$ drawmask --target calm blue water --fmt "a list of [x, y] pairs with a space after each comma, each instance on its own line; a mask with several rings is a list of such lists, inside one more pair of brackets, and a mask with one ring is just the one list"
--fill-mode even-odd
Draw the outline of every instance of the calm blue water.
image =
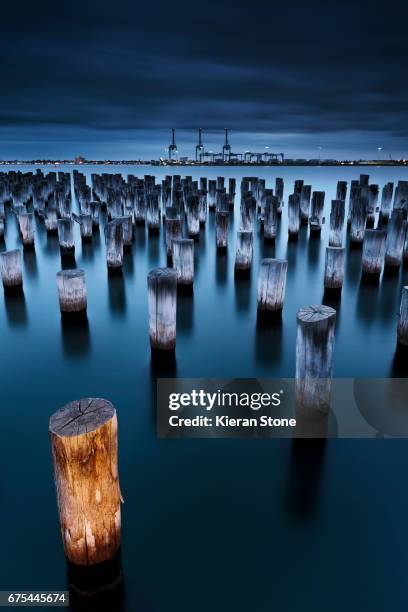
[[[35, 254], [24, 253], [24, 299], [0, 297], [2, 446], [0, 452], [2, 551], [0, 589], [66, 589], [65, 563], [59, 532], [47, 429], [49, 416], [65, 402], [88, 395], [109, 398], [118, 408], [121, 486], [124, 495], [122, 556], [126, 591], [115, 609], [166, 612], [170, 610], [283, 610], [313, 612], [328, 610], [406, 610], [406, 593], [408, 491], [405, 485], [408, 462], [408, 442], [401, 440], [353, 441], [341, 440], [295, 446], [288, 440], [156, 440], [152, 391], [156, 373], [151, 364], [147, 328], [146, 276], [150, 269], [166, 264], [164, 233], [150, 238], [144, 228], [137, 228], [133, 251], [125, 256], [123, 278], [107, 278], [102, 227], [93, 245], [82, 245], [77, 230], [76, 265], [86, 271], [89, 326], [78, 328], [61, 326], [55, 276], [61, 265], [57, 238], [49, 237], [38, 224]], [[181, 296], [178, 303], [177, 366], [169, 374], [183, 377], [285, 377], [294, 376], [295, 318], [299, 307], [322, 302], [324, 255], [329, 224], [325, 225], [320, 239], [309, 240], [307, 229], [302, 229], [298, 243], [288, 243], [286, 203], [276, 247], [264, 247], [261, 235], [255, 236], [252, 278], [234, 281], [234, 237], [238, 227], [238, 207], [230, 227], [230, 248], [227, 256], [216, 255], [213, 214], [196, 245], [196, 272], [194, 296]], [[360, 252], [347, 250], [346, 278], [340, 302], [331, 303], [338, 311], [334, 370], [337, 377], [368, 377], [407, 376], [408, 365], [395, 357], [397, 315], [401, 286], [408, 283], [408, 273], [383, 277], [378, 287], [360, 285]], [[408, 168], [335, 168], [217, 168], [184, 168], [180, 173], [212, 178], [220, 174], [238, 178], [250, 174], [266, 177], [272, 188], [277, 175], [285, 178], [285, 202], [295, 179], [301, 178], [326, 194], [326, 220], [338, 180], [357, 179], [359, 172], [370, 172], [371, 182], [408, 180]], [[282, 325], [263, 327], [256, 325], [256, 279], [260, 258], [274, 256], [290, 260]], [[172, 172], [170, 168], [80, 167], [85, 174], [104, 171], [163, 176]], [[8, 221], [6, 240], [7, 250], [19, 246], [14, 220]]]

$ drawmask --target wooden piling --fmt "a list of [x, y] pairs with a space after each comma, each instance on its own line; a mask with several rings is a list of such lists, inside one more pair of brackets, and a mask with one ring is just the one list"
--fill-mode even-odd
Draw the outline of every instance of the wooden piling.
[[345, 215], [345, 200], [332, 200], [331, 206], [330, 221], [329, 246], [337, 247], [341, 247], [343, 242], [343, 230]]
[[288, 233], [290, 237], [297, 237], [299, 232], [300, 224], [300, 197], [299, 193], [294, 193], [289, 196], [288, 203]]
[[397, 338], [398, 344], [403, 346], [408, 347], [408, 286], [404, 286], [402, 289], [402, 293], [399, 314], [398, 321], [397, 334]]
[[215, 209], [216, 205], [216, 201], [217, 185], [215, 180], [210, 179], [208, 182], [208, 207], [210, 211], [216, 210]]
[[380, 213], [380, 222], [384, 222], [387, 223], [391, 212], [393, 191], [394, 189], [394, 182], [389, 182], [384, 185], [382, 192], [381, 204]]
[[264, 237], [264, 242], [269, 242], [274, 241], [277, 235], [279, 216], [278, 217], [279, 200], [277, 196], [270, 195], [272, 196], [266, 196], [264, 206], [264, 217], [263, 221]]
[[180, 218], [169, 218], [166, 216], [165, 224], [166, 236], [166, 252], [168, 257], [172, 257], [172, 240], [182, 239], [182, 226]]
[[176, 315], [177, 293], [177, 271], [167, 268], [159, 268], [149, 272], [148, 278], [149, 333], [150, 341], [152, 350], [174, 350], [176, 342]]
[[387, 232], [383, 230], [378, 230], [368, 229], [365, 233], [363, 245], [362, 262], [362, 273], [368, 275], [380, 275], [382, 271], [384, 264]]
[[339, 181], [337, 182], [336, 195], [336, 200], [341, 200], [345, 202], [346, 201], [347, 193], [347, 181]]
[[215, 216], [216, 232], [216, 246], [218, 250], [226, 250], [228, 243], [228, 233], [229, 217], [229, 213], [225, 212], [217, 212]]
[[75, 251], [74, 230], [73, 223], [72, 219], [59, 219], [57, 227], [58, 227], [58, 237], [59, 241], [60, 251], [62, 255], [74, 255]]
[[149, 233], [157, 233], [159, 230], [160, 222], [160, 218], [159, 201], [157, 192], [153, 192], [149, 194], [147, 201], [146, 218]]
[[296, 402], [298, 411], [320, 411], [326, 413], [330, 410], [330, 398], [336, 314], [334, 309], [324, 305], [301, 308], [297, 314], [296, 366]]
[[85, 398], [67, 404], [51, 416], [49, 424], [49, 432], [52, 451], [61, 533], [65, 554], [69, 561], [78, 566], [92, 566], [113, 558], [119, 549], [121, 534], [121, 513], [120, 508], [121, 496], [119, 484], [117, 451], [118, 447], [116, 411], [111, 403], [101, 398]]
[[246, 273], [250, 271], [252, 263], [253, 253], [253, 231], [241, 230], [237, 232], [237, 237], [235, 259], [235, 273], [245, 272]]
[[303, 184], [301, 189], [300, 196], [300, 221], [302, 225], [308, 225], [309, 214], [311, 195], [312, 186]]
[[68, 317], [73, 316], [81, 316], [85, 315], [87, 308], [87, 295], [84, 270], [62, 270], [57, 273], [57, 285], [59, 298], [59, 302], [61, 315]]
[[275, 183], [275, 195], [278, 199], [279, 202], [278, 207], [278, 215], [280, 215], [282, 211], [283, 204], [284, 186], [284, 182], [283, 178], [276, 178]]
[[362, 244], [363, 242], [366, 229], [367, 215], [367, 204], [365, 199], [361, 196], [356, 196], [352, 203], [351, 215], [350, 238], [350, 242], [356, 244]]
[[112, 272], [120, 272], [122, 268], [123, 258], [123, 237], [121, 224], [115, 221], [111, 221], [106, 225], [105, 230], [106, 258], [108, 270]]
[[199, 200], [198, 195], [190, 195], [187, 200], [187, 215], [186, 213], [187, 220], [187, 224], [188, 234], [190, 238], [197, 238], [199, 235], [200, 222], [199, 219]]
[[281, 312], [284, 304], [287, 270], [288, 264], [287, 260], [273, 259], [263, 259], [259, 270], [257, 290], [257, 304], [258, 312], [263, 313]]
[[311, 211], [309, 222], [310, 228], [310, 233], [320, 234], [322, 225], [325, 197], [325, 192], [321, 191], [314, 191], [312, 196]]
[[172, 240], [172, 260], [173, 268], [177, 274], [177, 283], [181, 285], [192, 285], [194, 280], [194, 239], [184, 239], [180, 238]]
[[329, 246], [326, 249], [324, 284], [325, 289], [334, 290], [338, 291], [342, 289], [344, 279], [345, 259], [345, 250], [343, 247]]
[[408, 210], [408, 181], [403, 181], [399, 180], [397, 184], [394, 197], [394, 209], [403, 209], [407, 214]]
[[204, 226], [206, 222], [207, 214], [207, 191], [205, 190], [199, 190], [198, 194], [199, 202], [199, 222], [200, 226]]
[[21, 254], [20, 250], [4, 251], [0, 253], [0, 268], [3, 286], [5, 291], [21, 290], [23, 285], [23, 281], [21, 259]]
[[24, 248], [34, 248], [34, 213], [23, 213], [18, 215], [19, 230], [20, 232], [22, 243]]
[[385, 261], [385, 265], [391, 267], [399, 267], [401, 264], [407, 228], [407, 222], [405, 219], [405, 212], [403, 208], [394, 208], [390, 218], [386, 242]]

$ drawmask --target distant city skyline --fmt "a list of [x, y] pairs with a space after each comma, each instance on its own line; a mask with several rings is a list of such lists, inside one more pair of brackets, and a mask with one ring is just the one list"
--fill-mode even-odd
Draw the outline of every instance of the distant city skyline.
[[[167, 158], [169, 145], [171, 138], [171, 129], [155, 130], [134, 130], [104, 134], [105, 138], [98, 134], [87, 132], [86, 136], [76, 129], [66, 129], [54, 136], [47, 130], [38, 127], [25, 130], [25, 136], [31, 136], [27, 140], [19, 134], [4, 140], [6, 130], [2, 130], [0, 141], [0, 159], [72, 159], [80, 155], [88, 159], [152, 159]], [[379, 139], [377, 135], [361, 133], [357, 139], [355, 134], [328, 134], [324, 135], [294, 134], [248, 133], [230, 130], [229, 139], [233, 153], [243, 153], [247, 151], [284, 153], [285, 158], [328, 159], [400, 159], [408, 157], [408, 141], [395, 137], [391, 142], [388, 138], [389, 147], [380, 145], [386, 138]], [[189, 130], [176, 128], [176, 140], [179, 157], [195, 158], [195, 149], [198, 139], [198, 129]], [[203, 129], [203, 141], [206, 151], [221, 152], [224, 138], [224, 129], [210, 130]]]

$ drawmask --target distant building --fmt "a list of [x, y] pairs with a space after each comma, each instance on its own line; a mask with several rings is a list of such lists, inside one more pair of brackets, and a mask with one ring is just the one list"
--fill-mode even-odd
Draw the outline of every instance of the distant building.
[[86, 162], [86, 159], [82, 156], [80, 155], [74, 158], [75, 165], [76, 164], [82, 164]]

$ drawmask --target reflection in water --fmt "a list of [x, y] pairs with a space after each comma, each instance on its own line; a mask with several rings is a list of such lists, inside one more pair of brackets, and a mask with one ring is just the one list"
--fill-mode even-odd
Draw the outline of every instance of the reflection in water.
[[369, 282], [365, 280], [365, 277], [361, 277], [360, 285], [358, 289], [358, 293], [356, 305], [356, 313], [358, 317], [366, 327], [368, 327], [376, 322], [378, 306], [379, 287], [378, 283]]
[[25, 270], [28, 276], [34, 278], [38, 278], [38, 269], [37, 264], [36, 253], [34, 249], [28, 250], [23, 248], [23, 258]]
[[391, 366], [390, 376], [397, 378], [403, 378], [408, 377], [408, 347], [405, 347], [399, 344], [397, 344], [393, 360]]
[[76, 262], [75, 255], [67, 254], [62, 255], [61, 253], [61, 269], [63, 270], [76, 269]]
[[216, 257], [216, 281], [217, 285], [221, 286], [226, 284], [228, 273], [228, 251], [226, 252], [217, 252]]
[[25, 326], [28, 324], [28, 318], [25, 297], [23, 290], [11, 292], [10, 291], [4, 292], [4, 296], [6, 313], [9, 324], [14, 327]]
[[47, 233], [46, 238], [45, 248], [45, 252], [49, 254], [54, 254], [59, 253], [59, 244], [58, 235], [54, 234]]
[[382, 279], [379, 300], [379, 316], [382, 321], [392, 327], [396, 326], [396, 313], [399, 311], [400, 299], [399, 271], [395, 274], [387, 274], [385, 270]]
[[341, 302], [342, 296], [342, 292], [335, 290], [324, 289], [322, 300], [322, 304], [330, 307], [336, 310], [336, 333], [339, 333], [340, 327]]
[[184, 332], [191, 332], [194, 328], [194, 296], [193, 287], [183, 287], [179, 285], [177, 289], [177, 331]]
[[260, 251], [261, 257], [262, 259], [271, 258], [275, 258], [276, 248], [276, 246], [275, 241], [269, 241], [265, 243], [265, 242], [262, 238], [260, 241]]
[[246, 312], [250, 309], [251, 303], [251, 277], [247, 275], [248, 276], [235, 276], [234, 284], [235, 286], [235, 301], [236, 307], [238, 312]]
[[291, 515], [302, 520], [306, 520], [313, 518], [317, 504], [324, 461], [326, 445], [326, 439], [295, 439], [291, 440], [287, 495], [288, 505], [288, 509]]
[[73, 359], [88, 356], [91, 351], [91, 337], [88, 319], [85, 314], [84, 318], [72, 319], [61, 317], [61, 326], [63, 350], [66, 356]]
[[349, 238], [347, 238], [346, 245], [346, 253], [345, 276], [345, 281], [347, 285], [353, 288], [357, 287], [360, 282], [361, 278], [361, 258], [362, 256], [361, 249], [353, 248], [353, 243], [350, 243]]
[[276, 317], [272, 320], [267, 320], [265, 317], [257, 315], [255, 338], [255, 360], [257, 365], [266, 366], [272, 366], [280, 363], [282, 351], [283, 328], [282, 319], [282, 315]]
[[296, 262], [298, 250], [298, 245], [296, 241], [288, 240], [287, 244], [286, 257], [286, 258], [288, 262], [288, 269], [291, 270], [292, 274], [294, 273], [296, 265]]
[[123, 269], [126, 276], [131, 277], [134, 275], [134, 265], [133, 254], [131, 250], [129, 250], [123, 253]]
[[124, 278], [122, 273], [108, 273], [108, 281], [109, 303], [110, 309], [112, 314], [119, 315], [124, 315], [126, 311], [126, 300], [125, 285]]
[[149, 234], [148, 247], [148, 260], [151, 267], [155, 267], [159, 264], [160, 244], [160, 235], [156, 233], [151, 233], [153, 234]]
[[322, 251], [322, 243], [319, 234], [310, 234], [308, 244], [308, 260], [310, 269], [313, 269], [317, 267], [319, 263], [320, 254]]
[[126, 604], [125, 589], [122, 567], [121, 554], [120, 549], [117, 554], [111, 559], [98, 564], [94, 566], [83, 566], [75, 565], [67, 560], [67, 578], [70, 595], [70, 609], [77, 611], [88, 610], [96, 611], [103, 610], [116, 610], [124, 612], [129, 609]]
[[146, 231], [145, 226], [137, 225], [135, 227], [135, 244], [136, 250], [141, 251], [143, 251], [145, 246], [146, 240]]
[[176, 352], [175, 350], [163, 351], [151, 349], [150, 374], [150, 385], [151, 389], [150, 393], [151, 403], [151, 409], [152, 425], [155, 429], [157, 425], [157, 378], [173, 378], [177, 377], [177, 369]]
[[82, 241], [81, 247], [82, 249], [82, 257], [84, 261], [90, 261], [94, 260], [94, 246], [92, 242], [90, 242]]

